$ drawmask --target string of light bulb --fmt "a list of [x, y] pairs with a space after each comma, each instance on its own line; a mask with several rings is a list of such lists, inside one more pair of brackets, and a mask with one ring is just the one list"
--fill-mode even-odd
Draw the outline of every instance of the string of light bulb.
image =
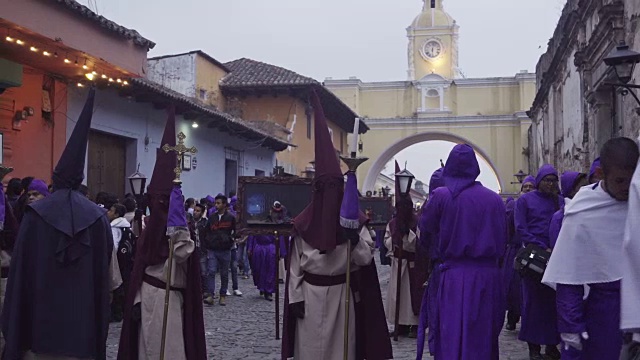
[[[26, 40], [20, 39], [15, 33], [12, 37], [11, 30], [7, 28], [7, 33], [4, 39], [6, 43], [14, 44], [18, 46], [28, 48], [29, 52], [38, 53], [45, 57], [59, 58], [59, 54], [57, 50], [51, 51], [44, 46], [35, 42], [29, 41], [29, 45]], [[109, 84], [116, 83], [122, 86], [128, 86], [130, 82], [117, 77], [115, 78], [108, 75], [104, 72], [100, 73], [95, 63], [90, 68], [90, 63], [88, 58], [84, 56], [84, 62], [82, 66], [83, 71], [94, 68], [83, 76], [90, 81], [94, 81], [103, 80]], [[79, 66], [78, 56], [75, 56], [75, 61], [70, 60], [74, 57], [70, 57], [68, 52], [65, 52], [65, 55], [62, 61], [66, 64], [74, 64], [74, 66]], [[84, 86], [80, 80], [77, 84], [78, 88]]]

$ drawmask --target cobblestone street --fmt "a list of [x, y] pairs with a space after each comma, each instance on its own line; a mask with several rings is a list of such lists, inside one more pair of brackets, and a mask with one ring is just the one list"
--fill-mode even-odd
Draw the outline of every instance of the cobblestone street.
[[[275, 360], [280, 358], [280, 341], [275, 339], [275, 315], [274, 302], [269, 302], [258, 296], [258, 292], [254, 287], [251, 279], [239, 279], [239, 288], [245, 294], [241, 297], [231, 296], [227, 298], [227, 307], [217, 305], [210, 307], [205, 307], [205, 329], [208, 349], [209, 359], [226, 360], [246, 359], [253, 360], [263, 359], [268, 360]], [[500, 338], [500, 360], [524, 360], [528, 358], [525, 344], [517, 340], [517, 332], [509, 332], [503, 331]], [[392, 341], [394, 358], [403, 360], [410, 359], [415, 359], [415, 339], [400, 338], [398, 343]], [[116, 359], [120, 328], [121, 324], [112, 324], [107, 345], [108, 359]], [[385, 297], [390, 270], [390, 266], [382, 266], [378, 264], [378, 268], [383, 298]], [[282, 310], [283, 295], [280, 299]], [[379, 259], [377, 252], [374, 258]], [[425, 360], [433, 358], [425, 356]]]

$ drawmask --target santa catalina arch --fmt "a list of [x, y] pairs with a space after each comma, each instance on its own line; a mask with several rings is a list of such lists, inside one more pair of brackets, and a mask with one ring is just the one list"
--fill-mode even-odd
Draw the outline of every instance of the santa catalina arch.
[[524, 71], [512, 76], [484, 78], [465, 78], [458, 66], [458, 41], [459, 27], [455, 20], [445, 11], [442, 0], [424, 1], [422, 10], [407, 29], [408, 47], [407, 79], [399, 81], [375, 82], [364, 82], [356, 78], [342, 79], [325, 79], [325, 85], [364, 120], [371, 129], [363, 137], [363, 155], [371, 159], [359, 168], [358, 177], [364, 191], [373, 190], [376, 178], [388, 160], [404, 148], [423, 141], [440, 140], [470, 144], [490, 165], [496, 174], [502, 193], [516, 193], [519, 189], [512, 176], [521, 169], [526, 170], [528, 147], [527, 135], [531, 122], [525, 111], [530, 109], [536, 91], [535, 74]]

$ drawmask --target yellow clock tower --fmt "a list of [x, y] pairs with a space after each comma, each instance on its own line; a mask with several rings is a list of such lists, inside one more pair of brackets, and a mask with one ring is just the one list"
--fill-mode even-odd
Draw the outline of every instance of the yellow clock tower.
[[433, 73], [450, 80], [459, 77], [458, 62], [458, 26], [453, 18], [443, 10], [443, 0], [424, 0], [423, 11], [418, 15], [407, 29], [407, 35], [409, 40], [408, 51], [408, 80], [412, 81], [421, 80]]

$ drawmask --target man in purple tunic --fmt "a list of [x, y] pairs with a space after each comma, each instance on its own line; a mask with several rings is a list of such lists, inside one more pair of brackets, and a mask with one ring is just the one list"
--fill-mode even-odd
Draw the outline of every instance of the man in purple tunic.
[[499, 265], [499, 260], [506, 245], [506, 231], [505, 208], [501, 197], [475, 180], [481, 172], [474, 151], [469, 145], [461, 144], [454, 147], [450, 154], [443, 171], [444, 187], [435, 190], [424, 212], [425, 230], [440, 240], [438, 248], [442, 263], [438, 266], [441, 272], [438, 290], [437, 311], [438, 316], [434, 325], [436, 331], [434, 356], [436, 360], [458, 359], [463, 360], [497, 360], [499, 355], [498, 338], [504, 316], [503, 289]]
[[[551, 219], [554, 213], [559, 210], [563, 200], [559, 194], [557, 171], [550, 165], [542, 165], [536, 177], [536, 190], [523, 195], [516, 203], [515, 220], [517, 233], [525, 245], [533, 244], [550, 251], [549, 228]], [[518, 339], [528, 342], [531, 360], [542, 360], [541, 345], [546, 345], [546, 356], [552, 359], [560, 359], [560, 354], [557, 348], [559, 341], [556, 322], [555, 293], [552, 289], [532, 279], [523, 278], [523, 291], [522, 324]]]
[[[425, 261], [429, 276], [427, 283], [424, 289], [421, 305], [419, 318], [417, 342], [417, 360], [421, 360], [424, 352], [425, 332], [427, 328], [429, 329], [428, 340], [429, 351], [432, 355], [435, 350], [435, 322], [437, 314], [437, 295], [438, 285], [440, 281], [440, 257], [438, 251], [438, 238], [437, 234], [433, 235], [426, 230], [426, 210], [428, 202], [423, 205], [418, 225], [419, 233], [417, 250], [418, 254], [418, 261]], [[445, 185], [442, 176], [443, 168], [439, 168], [432, 174], [429, 185], [430, 197], [437, 189]]]
[[[542, 281], [549, 286], [555, 286], [557, 290], [558, 326], [564, 346], [562, 359], [595, 360], [618, 359], [622, 343], [622, 337], [619, 330], [620, 320], [620, 281], [622, 274], [623, 241], [628, 209], [629, 189], [639, 156], [638, 146], [629, 138], [614, 138], [605, 143], [601, 152], [601, 165], [603, 172], [603, 180], [593, 186], [583, 187], [566, 207], [561, 231]], [[589, 289], [585, 299], [585, 285]]]
[[552, 249], [554, 248], [561, 228], [564, 217], [564, 213], [565, 207], [569, 202], [576, 195], [580, 188], [588, 184], [587, 174], [571, 171], [566, 171], [561, 177], [561, 195], [565, 198], [563, 203], [561, 204], [561, 208], [553, 215], [550, 224], [549, 236], [550, 238], [550, 245]]
[[528, 193], [535, 190], [535, 179], [532, 175], [528, 175], [524, 180], [521, 186], [521, 193], [524, 194]]
[[[276, 249], [275, 245], [276, 237], [271, 235], [259, 235], [255, 236], [250, 236], [247, 241], [247, 249], [249, 256], [254, 284], [258, 289], [261, 295], [268, 301], [272, 301], [272, 295], [275, 291], [275, 286], [276, 266], [277, 262], [276, 257]], [[284, 251], [284, 237], [280, 237], [281, 244], [280, 246]]]

